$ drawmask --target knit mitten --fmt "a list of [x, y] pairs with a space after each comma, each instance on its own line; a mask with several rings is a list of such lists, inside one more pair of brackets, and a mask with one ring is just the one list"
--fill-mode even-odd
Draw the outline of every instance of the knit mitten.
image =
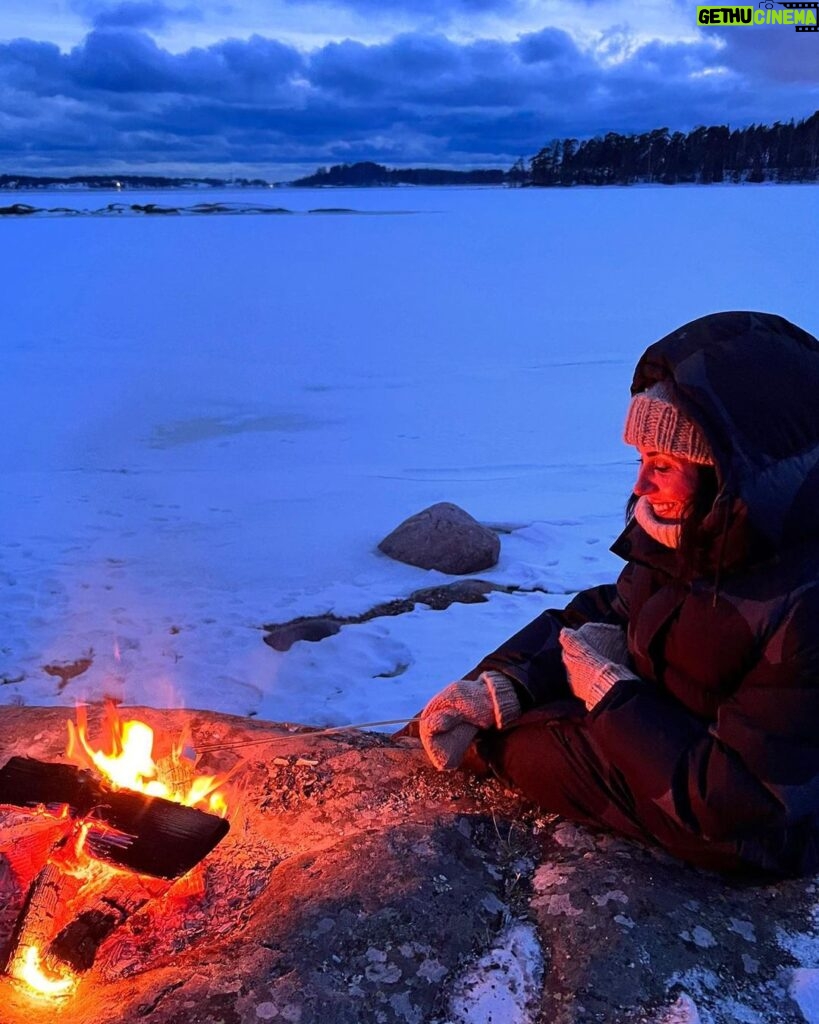
[[561, 630], [559, 638], [562, 649], [562, 658], [572, 692], [585, 703], [588, 710], [592, 709], [617, 681], [637, 678], [634, 672], [627, 666], [628, 652], [625, 632], [620, 626], [598, 623], [588, 623], [575, 630], [567, 628]]
[[521, 708], [512, 683], [500, 672], [486, 671], [476, 680], [462, 680], [451, 684], [431, 699], [422, 712], [419, 731], [422, 743], [431, 762], [440, 770], [458, 767], [479, 730], [495, 727], [504, 728], [520, 716]]

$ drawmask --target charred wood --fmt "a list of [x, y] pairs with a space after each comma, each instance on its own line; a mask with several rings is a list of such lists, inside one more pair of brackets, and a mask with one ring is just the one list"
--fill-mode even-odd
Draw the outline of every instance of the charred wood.
[[189, 870], [213, 849], [228, 832], [230, 824], [223, 818], [158, 797], [152, 797], [126, 790], [114, 790], [97, 779], [88, 771], [69, 765], [37, 761], [29, 758], [13, 757], [0, 771], [0, 803], [21, 806], [67, 806], [72, 817], [81, 818], [91, 817], [109, 827], [96, 830], [89, 835], [89, 849], [96, 857], [139, 873], [170, 879], [178, 877]]
[[18, 918], [5, 969], [10, 974], [16, 974], [16, 967], [31, 946], [42, 950], [54, 934], [66, 905], [71, 901], [82, 884], [79, 879], [66, 873], [59, 864], [49, 863], [41, 871], [30, 888]]

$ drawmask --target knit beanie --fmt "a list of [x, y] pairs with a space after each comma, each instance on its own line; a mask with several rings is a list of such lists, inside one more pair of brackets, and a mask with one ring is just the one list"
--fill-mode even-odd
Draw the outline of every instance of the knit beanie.
[[629, 407], [624, 428], [624, 439], [627, 444], [672, 455], [698, 464], [713, 465], [713, 456], [705, 438], [695, 423], [685, 417], [673, 403], [673, 388], [668, 381], [660, 381], [634, 396]]

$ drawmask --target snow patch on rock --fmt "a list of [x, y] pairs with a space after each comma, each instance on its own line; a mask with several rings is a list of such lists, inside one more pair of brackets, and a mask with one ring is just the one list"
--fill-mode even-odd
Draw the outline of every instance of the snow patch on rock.
[[656, 1020], [656, 1024], [701, 1024], [701, 1019], [696, 1004], [688, 994], [683, 992], [678, 997], [672, 1006], [666, 1008]]
[[531, 924], [519, 922], [508, 927], [499, 935], [495, 946], [486, 953], [456, 981], [450, 1003], [448, 1021], [453, 1024], [529, 1024], [535, 1020], [540, 1000], [543, 971], [543, 957], [536, 930]]
[[789, 989], [790, 996], [795, 1001], [807, 1024], [819, 1024], [819, 968], [798, 968], [793, 971], [792, 979]]

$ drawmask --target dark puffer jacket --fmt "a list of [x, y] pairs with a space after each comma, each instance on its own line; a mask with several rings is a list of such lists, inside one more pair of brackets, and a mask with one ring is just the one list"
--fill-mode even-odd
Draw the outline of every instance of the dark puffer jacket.
[[745, 863], [783, 875], [819, 871], [819, 341], [777, 315], [731, 311], [698, 319], [650, 346], [635, 368], [633, 394], [660, 380], [672, 381], [678, 406], [701, 427], [715, 455], [720, 494], [702, 529], [702, 567], [691, 579], [680, 572], [676, 553], [658, 545], [633, 520], [611, 549], [628, 561], [617, 583], [583, 592], [565, 609], [546, 612], [484, 660], [476, 670], [499, 669], [516, 682], [525, 704], [540, 705], [568, 692], [557, 637], [560, 628], [594, 620], [623, 624], [627, 629], [630, 659], [639, 679], [619, 682], [583, 721], [593, 748], [617, 770], [637, 807], [648, 802], [692, 834], [730, 846]]

